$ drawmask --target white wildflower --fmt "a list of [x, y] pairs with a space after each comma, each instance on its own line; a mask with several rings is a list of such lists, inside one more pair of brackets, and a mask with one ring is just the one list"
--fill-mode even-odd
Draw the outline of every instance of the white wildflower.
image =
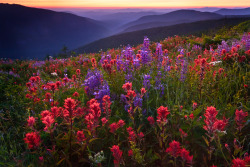
[[222, 63], [222, 61], [213, 61], [215, 62], [211, 62], [208, 64], [212, 65], [216, 65]]
[[54, 72], [50, 74], [53, 76], [58, 76], [56, 72]]

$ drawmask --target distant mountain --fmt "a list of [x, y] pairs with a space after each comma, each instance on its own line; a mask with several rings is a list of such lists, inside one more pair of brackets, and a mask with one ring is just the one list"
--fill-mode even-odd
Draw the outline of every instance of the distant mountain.
[[209, 20], [220, 19], [224, 17], [220, 15], [219, 14], [207, 12], [203, 12], [192, 10], [178, 10], [169, 13], [158, 15], [151, 15], [142, 17], [135, 21], [129, 23], [123, 26], [124, 30], [123, 32], [129, 32], [134, 31], [151, 28], [156, 27], [173, 25], [182, 23], [186, 23], [204, 20]]
[[64, 45], [71, 49], [75, 48], [77, 46], [88, 43], [106, 36], [109, 31], [103, 27], [102, 23], [91, 19], [77, 16], [72, 14], [61, 12], [56, 12], [44, 9], [32, 8], [19, 5], [0, 4], [0, 20], [1, 24], [0, 29], [0, 57], [15, 58], [44, 58], [47, 53], [51, 55], [59, 52]]
[[[161, 12], [149, 11], [128, 12], [118, 12], [106, 11], [107, 12], [100, 11], [82, 11], [84, 12], [79, 11], [74, 13], [80, 16], [87, 17], [97, 20], [101, 21], [108, 29], [112, 30], [113, 34], [119, 31], [119, 27], [122, 25], [135, 20], [143, 16], [150, 15], [162, 14]], [[113, 13], [108, 13], [111, 12]]]
[[226, 8], [218, 10], [213, 13], [216, 13], [222, 15], [250, 15], [250, 7], [242, 9], [224, 9]]
[[190, 8], [190, 9], [203, 12], [214, 12], [222, 8], [216, 7], [204, 7], [202, 8]]
[[91, 53], [98, 52], [101, 50], [105, 51], [108, 49], [112, 48], [116, 48], [125, 46], [129, 44], [133, 46], [141, 43], [144, 37], [144, 36], [148, 36], [150, 40], [155, 41], [163, 40], [165, 38], [176, 35], [198, 35], [202, 33], [203, 32], [220, 29], [224, 26], [233, 26], [245, 21], [250, 20], [250, 15], [249, 17], [237, 18], [226, 18], [217, 20], [213, 20], [201, 21], [190, 23], [186, 23], [170, 26], [154, 28], [143, 30], [125, 33], [101, 39], [94, 42], [86, 45], [75, 50], [78, 53]]

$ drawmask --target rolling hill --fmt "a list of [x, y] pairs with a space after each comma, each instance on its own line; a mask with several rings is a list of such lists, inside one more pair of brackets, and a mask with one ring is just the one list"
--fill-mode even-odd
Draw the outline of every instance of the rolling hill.
[[215, 13], [207, 12], [203, 12], [192, 10], [179, 10], [168, 13], [159, 15], [151, 15], [145, 16], [140, 18], [135, 21], [129, 23], [123, 26], [124, 31], [122, 32], [129, 32], [134, 31], [151, 28], [156, 27], [173, 25], [182, 23], [186, 23], [204, 20], [212, 20], [219, 19], [223, 18], [223, 16]]
[[201, 34], [201, 32], [205, 32], [222, 28], [224, 26], [233, 26], [245, 21], [250, 20], [250, 17], [245, 17], [241, 18], [227, 18], [216, 20], [201, 21], [190, 23], [186, 23], [170, 26], [154, 28], [143, 30], [125, 33], [101, 39], [74, 50], [78, 53], [89, 53], [98, 52], [102, 49], [104, 51], [110, 48], [116, 48], [125, 46], [129, 44], [132, 45], [136, 45], [141, 43], [144, 37], [144, 36], [148, 36], [152, 41], [157, 41], [162, 40], [167, 37], [177, 35], [192, 35]]
[[56, 12], [49, 10], [34, 8], [27, 7], [19, 5], [0, 4], [0, 19], [1, 23], [0, 30], [0, 57], [9, 58], [38, 58], [36, 59], [44, 58], [48, 54], [52, 55], [59, 52], [64, 45], [71, 49], [75, 48], [77, 46], [88, 43], [106, 36], [108, 31], [102, 24], [102, 23], [91, 19], [77, 16], [72, 14], [61, 12]]
[[213, 13], [216, 13], [222, 15], [250, 15], [250, 7], [242, 9], [225, 9], [225, 8], [218, 10]]

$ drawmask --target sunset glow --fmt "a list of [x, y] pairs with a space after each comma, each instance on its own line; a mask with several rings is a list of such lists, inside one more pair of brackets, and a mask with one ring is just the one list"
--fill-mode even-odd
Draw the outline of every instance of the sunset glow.
[[204, 1], [196, 0], [142, 0], [126, 0], [122, 1], [114, 0], [0, 0], [1, 3], [19, 4], [32, 7], [51, 7], [55, 8], [57, 7], [61, 7], [88, 8], [124, 8], [128, 7], [133, 8], [176, 8], [183, 7], [187, 8], [196, 7], [249, 7], [250, 5], [250, 1], [248, 0], [237, 0], [239, 1], [231, 0], [219, 0], [221, 1], [215, 0]]

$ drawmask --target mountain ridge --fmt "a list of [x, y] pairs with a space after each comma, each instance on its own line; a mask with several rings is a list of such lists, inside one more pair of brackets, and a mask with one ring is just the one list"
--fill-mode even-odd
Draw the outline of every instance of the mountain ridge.
[[48, 54], [52, 55], [58, 53], [64, 45], [71, 49], [84, 43], [86, 44], [93, 41], [106, 36], [108, 34], [108, 30], [102, 25], [102, 23], [95, 20], [79, 16], [69, 13], [51, 11], [51, 10], [36, 8], [32, 8], [20, 5], [0, 4], [0, 19], [2, 24], [0, 27], [0, 32], [1, 36], [0, 43], [0, 57], [19, 58], [29, 58], [33, 57], [42, 58]]
[[192, 35], [206, 31], [207, 31], [220, 28], [224, 26], [233, 26], [238, 24], [242, 22], [250, 20], [250, 15], [249, 17], [239, 18], [225, 18], [217, 20], [199, 21], [191, 23], [184, 23], [176, 25], [169, 26], [163, 27], [153, 28], [131, 32], [128, 32], [121, 34], [116, 35], [101, 39], [81, 47], [75, 49], [74, 51], [77, 53], [91, 53], [98, 52], [101, 50], [105, 51], [106, 50], [112, 48], [117, 48], [121, 46], [126, 46], [127, 44], [134, 45], [141, 43], [141, 39], [145, 38], [144, 37], [144, 36], [148, 36], [152, 41], [156, 41], [161, 40], [165, 37], [177, 35]]
[[160, 25], [156, 24], [154, 24], [152, 23], [161, 22], [161, 26], [163, 25], [167, 26], [172, 25], [171, 22], [184, 23], [197, 21], [206, 20], [210, 20], [219, 19], [223, 18], [223, 16], [212, 12], [202, 12], [194, 10], [187, 10], [181, 9], [183, 10], [178, 10], [171, 12], [159, 15], [152, 15], [144, 16], [140, 18], [135, 21], [133, 21], [124, 25], [123, 26], [124, 32], [134, 31], [144, 29], [144, 26], [148, 28], [158, 27]]

